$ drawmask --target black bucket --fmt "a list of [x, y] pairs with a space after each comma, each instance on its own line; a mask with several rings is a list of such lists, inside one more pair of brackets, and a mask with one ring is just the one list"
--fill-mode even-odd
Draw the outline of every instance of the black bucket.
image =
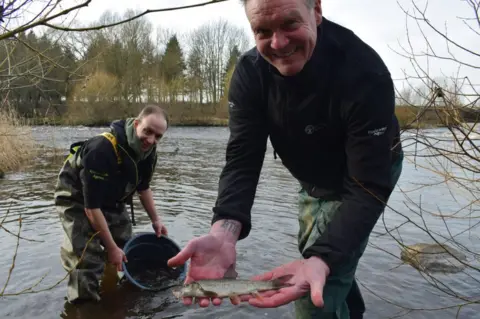
[[174, 269], [167, 266], [167, 261], [174, 256], [180, 251], [180, 247], [170, 238], [163, 236], [158, 237], [153, 233], [139, 233], [130, 239], [126, 244], [123, 249], [128, 261], [123, 263], [123, 271], [129, 282], [142, 289], [155, 291], [164, 290], [176, 285], [182, 284], [186, 276], [187, 264], [181, 266]]

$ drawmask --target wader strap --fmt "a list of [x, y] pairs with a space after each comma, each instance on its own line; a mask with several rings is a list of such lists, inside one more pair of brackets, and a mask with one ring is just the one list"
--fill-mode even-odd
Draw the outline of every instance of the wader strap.
[[75, 155], [75, 154], [78, 150], [84, 143], [84, 141], [78, 141], [80, 142], [76, 142], [70, 145], [69, 152], [65, 159], [64, 164], [68, 161], [69, 161], [71, 157]]
[[132, 225], [135, 226], [136, 226], [136, 224], [134, 214], [133, 201], [130, 202], [131, 213]]
[[69, 155], [70, 154], [75, 154], [75, 153], [78, 149], [80, 146], [84, 144], [84, 141], [78, 141], [80, 142], [76, 142], [70, 145]]
[[136, 226], [135, 218], [134, 214], [133, 199], [133, 194], [131, 194], [131, 195], [127, 197], [126, 202], [130, 205], [131, 217], [132, 225], [135, 226]]
[[[116, 138], [113, 134], [108, 132], [104, 132], [104, 133], [99, 134], [105, 137], [112, 145], [117, 158], [117, 163], [119, 164], [123, 163], [120, 155], [118, 151], [117, 142]], [[77, 152], [80, 147], [86, 142], [84, 141], [80, 141], [74, 143], [70, 145], [69, 153], [66, 159], [66, 161]]]
[[117, 142], [116, 137], [112, 134], [108, 132], [104, 132], [104, 133], [99, 134], [103, 136], [110, 141], [112, 145], [117, 158], [117, 163], [120, 164], [122, 163], [121, 157], [120, 157], [117, 146]]

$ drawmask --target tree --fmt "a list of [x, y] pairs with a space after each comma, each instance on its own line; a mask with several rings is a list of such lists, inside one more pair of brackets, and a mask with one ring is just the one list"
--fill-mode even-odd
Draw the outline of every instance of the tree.
[[[235, 44], [230, 51], [228, 60], [227, 60], [224, 72], [223, 78], [224, 88], [227, 87], [227, 83], [229, 83], [230, 79], [228, 78], [229, 74], [234, 68], [241, 54], [239, 50], [237, 45]], [[226, 92], [225, 88], [223, 93], [225, 96]]]
[[170, 101], [176, 101], [178, 97], [178, 93], [181, 91], [181, 87], [183, 83], [184, 77], [184, 72], [186, 68], [185, 64], [182, 50], [179, 43], [176, 35], [173, 35], [169, 40], [167, 44], [166, 49], [161, 62], [162, 68], [162, 75], [167, 82], [170, 83]]
[[188, 89], [190, 96], [190, 100], [201, 104], [204, 100], [205, 82], [204, 70], [204, 66], [205, 66], [200, 47], [196, 46], [192, 48], [188, 57], [188, 75], [187, 77]]
[[[85, 27], [69, 27], [78, 24], [73, 21], [76, 13], [81, 9], [88, 6], [94, 0], [84, 0], [77, 4], [62, 6], [62, 1], [50, 2], [52, 1], [41, 0], [43, 4], [37, 4], [38, 14], [29, 11], [34, 0], [28, 0], [20, 1], [10, 0], [2, 6], [2, 10], [0, 10], [1, 17], [0, 21], [5, 23], [5, 25], [15, 24], [15, 19], [20, 16], [27, 17], [26, 23], [18, 25], [0, 35], [0, 40], [13, 37], [20, 33], [30, 30], [36, 27], [44, 27], [55, 30], [81, 32], [111, 28], [137, 19], [151, 13], [179, 10], [198, 7], [226, 1], [227, 0], [212, 0], [194, 4], [175, 7], [170, 7], [158, 9], [149, 9], [126, 18], [111, 22], [100, 23]], [[58, 18], [65, 18], [62, 25], [53, 21], [59, 21]], [[73, 17], [69, 15], [73, 13]]]
[[232, 25], [224, 19], [218, 19], [218, 20], [206, 23], [194, 30], [190, 38], [190, 48], [196, 48], [196, 60], [203, 62], [203, 71], [206, 89], [206, 101], [213, 103], [218, 103], [223, 93], [223, 88], [226, 64], [235, 45], [240, 52], [246, 50], [249, 43], [248, 38], [243, 29]]
[[[421, 104], [413, 121], [420, 122], [428, 116], [436, 116], [436, 121], [446, 128], [441, 137], [439, 131], [419, 129], [402, 132], [402, 143], [406, 152], [405, 165], [411, 164], [418, 170], [424, 170], [424, 177], [414, 182], [413, 189], [407, 190], [403, 186], [398, 187], [405, 197], [405, 209], [389, 207], [390, 213], [397, 214], [394, 225], [387, 225], [385, 219], [381, 221], [386, 229], [384, 236], [389, 236], [404, 250], [413, 243], [411, 233], [416, 232], [415, 238], [421, 237], [441, 248], [442, 252], [460, 265], [459, 269], [472, 285], [478, 286], [480, 270], [476, 261], [480, 255], [477, 245], [468, 234], [478, 232], [480, 186], [477, 175], [480, 171], [480, 151], [476, 140], [480, 136], [477, 126], [479, 112], [472, 107], [480, 100], [478, 85], [471, 81], [471, 75], [478, 74], [480, 67], [478, 45], [480, 41], [480, 22], [479, 15], [480, 1], [469, 0], [465, 1], [451, 0], [448, 14], [453, 17], [448, 21], [452, 24], [457, 11], [462, 11], [458, 26], [464, 26], [462, 31], [452, 32], [439, 26], [443, 22], [433, 22], [439, 17], [430, 12], [428, 6], [421, 7], [420, 1], [411, 1], [410, 9], [401, 4], [401, 8], [407, 19], [406, 28], [407, 44], [395, 51], [410, 62], [412, 72], [404, 72], [404, 82], [407, 88], [400, 92], [398, 100], [412, 102], [413, 89], [422, 94]], [[420, 276], [443, 296], [449, 297], [457, 303], [456, 317], [462, 317], [461, 313], [467, 306], [480, 303], [475, 288], [466, 291], [459, 281], [445, 280], [446, 276], [440, 275], [425, 267], [418, 267]], [[427, 201], [419, 201], [420, 191], [425, 194], [431, 186], [443, 190], [443, 200], [451, 195], [451, 206], [439, 207], [435, 198], [431, 198]], [[448, 67], [454, 70], [450, 76], [439, 76], [435, 69], [444, 69]], [[414, 309], [395, 301], [390, 301], [410, 314]], [[448, 246], [452, 246], [465, 255], [466, 259], [460, 258], [449, 250]], [[454, 305], [441, 304], [429, 310], [454, 309]], [[418, 28], [417, 39], [409, 22]], [[409, 236], [402, 235], [403, 231], [408, 232]], [[419, 38], [424, 43], [417, 43]]]

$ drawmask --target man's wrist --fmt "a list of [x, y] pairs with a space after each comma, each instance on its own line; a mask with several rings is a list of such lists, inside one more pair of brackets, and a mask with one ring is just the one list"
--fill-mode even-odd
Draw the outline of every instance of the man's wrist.
[[237, 242], [242, 229], [242, 225], [239, 221], [231, 219], [223, 219], [215, 222], [212, 226], [210, 230], [210, 234], [217, 236], [221, 236], [224, 240], [233, 243]]
[[161, 219], [160, 218], [160, 217], [156, 210], [149, 210], [151, 211], [147, 211], [147, 213], [150, 219], [152, 224]]
[[117, 249], [117, 247], [116, 243], [112, 240], [113, 241], [108, 241], [108, 239], [106, 244], [105, 242], [105, 247], [107, 250], [108, 251], [113, 251], [116, 247]]

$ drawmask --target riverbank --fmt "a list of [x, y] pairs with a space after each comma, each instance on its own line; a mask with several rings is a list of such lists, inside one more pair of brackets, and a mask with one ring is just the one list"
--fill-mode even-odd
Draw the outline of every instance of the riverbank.
[[[114, 120], [137, 116], [145, 105], [144, 103], [104, 102], [106, 103], [94, 102], [73, 102], [66, 105], [60, 105], [55, 108], [56, 112], [53, 115], [48, 105], [41, 105], [35, 113], [29, 112], [23, 113], [33, 125], [76, 126], [98, 127], [103, 126], [107, 126]], [[228, 107], [225, 102], [208, 104], [203, 104], [184, 102], [177, 102], [173, 103], [158, 103], [167, 113], [169, 117], [169, 122], [171, 126], [224, 126], [228, 125]]]
[[[203, 119], [191, 119], [180, 121], [171, 121], [170, 124], [171, 127], [228, 127], [228, 119], [214, 118], [205, 118]], [[110, 125], [111, 121], [82, 122], [67, 122], [61, 119], [57, 120], [39, 118], [31, 119], [32, 125], [39, 126], [73, 126], [96, 127], [105, 127]], [[412, 129], [425, 129], [447, 127], [441, 123], [434, 123], [414, 121], [403, 121], [400, 125], [401, 130]]]
[[18, 116], [15, 112], [10, 110], [0, 109], [0, 178], [3, 178], [5, 173], [14, 170], [18, 170], [30, 160], [31, 160], [34, 154], [34, 146], [35, 144], [32, 138], [29, 124], [23, 119]]
[[[130, 117], [135, 117], [145, 105], [144, 103], [106, 102], [81, 102], [78, 101], [55, 106], [55, 113], [52, 113], [52, 107], [42, 102], [34, 112], [26, 110], [20, 113], [29, 119], [30, 123], [34, 125], [79, 126], [95, 127], [106, 126], [114, 120]], [[228, 126], [228, 104], [223, 100], [219, 103], [205, 103], [201, 104], [188, 102], [158, 103], [168, 113], [171, 126]], [[468, 122], [476, 122], [480, 117], [480, 113], [475, 110], [459, 108], [454, 112], [450, 109], [432, 108], [426, 109], [408, 105], [397, 105], [395, 112], [402, 129], [431, 128], [445, 127], [457, 123], [456, 118]], [[455, 112], [455, 119], [451, 114]]]
[[[55, 117], [43, 118], [38, 117], [29, 119], [30, 125], [39, 126], [74, 126], [97, 127], [103, 127], [108, 126], [113, 120], [121, 118], [116, 118], [108, 121], [104, 120], [96, 121], [73, 121], [64, 119], [60, 117]], [[216, 127], [219, 126], [223, 127], [228, 125], [228, 119], [224, 118], [214, 118], [207, 117], [203, 118], [184, 118], [180, 120], [170, 120], [170, 126], [188, 127], [189, 126], [193, 127], [208, 126]]]
[[[100, 112], [97, 117], [89, 114], [98, 114], [93, 112], [81, 112], [76, 111], [73, 115], [70, 111], [64, 115], [60, 116], [41, 117], [37, 116], [29, 119], [30, 123], [37, 126], [45, 125], [62, 126], [75, 126], [98, 127], [107, 126], [114, 120], [129, 117], [134, 117], [137, 113], [137, 109], [125, 111], [113, 108], [111, 112]], [[215, 107], [209, 106], [205, 106], [203, 110], [197, 107], [191, 108], [182, 108], [177, 106], [166, 109], [169, 114], [170, 124], [172, 126], [184, 127], [189, 126], [193, 127], [200, 126], [228, 126], [228, 113], [220, 106]], [[396, 113], [401, 129], [422, 129], [446, 127], [449, 122], [445, 115], [435, 110], [425, 112], [419, 117], [420, 109], [407, 106], [397, 106]]]

